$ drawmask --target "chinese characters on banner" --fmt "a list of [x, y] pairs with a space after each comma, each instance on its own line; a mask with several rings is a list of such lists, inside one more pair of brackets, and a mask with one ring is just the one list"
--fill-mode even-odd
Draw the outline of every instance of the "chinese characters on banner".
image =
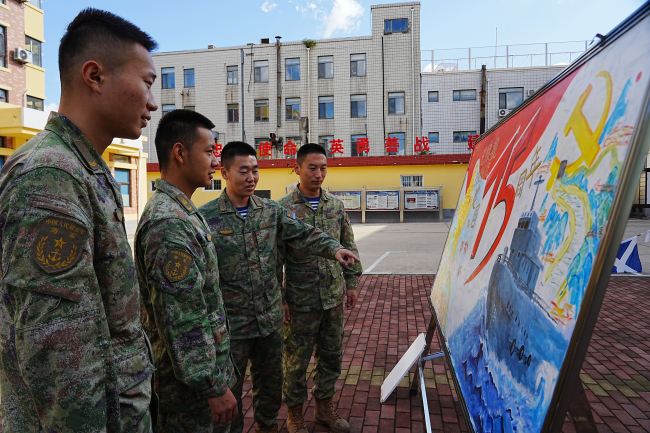
[[468, 148], [469, 150], [473, 150], [474, 145], [478, 139], [479, 138], [479, 134], [475, 134], [473, 135], [469, 135], [468, 138]]
[[334, 139], [329, 141], [331, 145], [329, 151], [329, 153], [334, 157], [336, 153], [343, 154], [344, 154], [343, 141], [342, 139]]
[[297, 151], [297, 147], [295, 143], [290, 139], [289, 139], [284, 146], [284, 152], [285, 158], [291, 158], [296, 156]]
[[215, 157], [220, 158], [223, 147], [224, 146], [220, 143], [216, 142], [215, 143], [214, 153]]
[[426, 135], [422, 137], [416, 137], [416, 141], [414, 145], [414, 154], [428, 154], [430, 151], [429, 143], [429, 139]]

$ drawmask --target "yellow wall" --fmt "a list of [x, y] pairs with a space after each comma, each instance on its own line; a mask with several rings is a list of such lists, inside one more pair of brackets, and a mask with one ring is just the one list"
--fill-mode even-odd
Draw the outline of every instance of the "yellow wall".
[[[364, 187], [368, 189], [374, 188], [383, 189], [400, 188], [400, 175], [423, 175], [424, 187], [442, 187], [443, 209], [455, 209], [460, 191], [467, 169], [467, 164], [438, 164], [436, 165], [377, 166], [361, 167], [329, 167], [327, 177], [324, 186], [331, 189], [360, 189]], [[268, 168], [260, 170], [260, 180], [257, 187], [258, 190], [271, 190], [271, 199], [278, 200], [284, 196], [288, 185], [297, 183], [298, 178], [291, 169], [286, 168]], [[193, 202], [199, 206], [219, 196], [222, 191], [206, 191], [199, 188], [192, 197]], [[151, 182], [161, 176], [158, 172], [151, 172], [147, 174], [148, 184], [148, 196], [151, 196]], [[225, 181], [221, 184], [225, 189]]]
[[42, 42], [45, 42], [44, 21], [44, 11], [34, 6], [30, 3], [25, 3], [25, 9], [24, 7], [25, 15], [24, 17], [25, 21], [25, 34], [29, 36]]
[[45, 70], [38, 66], [30, 64], [25, 64], [26, 82], [26, 89], [27, 95], [42, 99], [46, 99], [45, 90]]

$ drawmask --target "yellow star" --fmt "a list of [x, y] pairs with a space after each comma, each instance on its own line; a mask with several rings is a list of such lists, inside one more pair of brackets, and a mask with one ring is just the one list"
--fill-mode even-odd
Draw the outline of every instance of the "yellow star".
[[55, 240], [55, 247], [58, 248], [63, 248], [63, 247], [65, 244], [66, 243], [63, 238], [58, 238], [60, 239]]

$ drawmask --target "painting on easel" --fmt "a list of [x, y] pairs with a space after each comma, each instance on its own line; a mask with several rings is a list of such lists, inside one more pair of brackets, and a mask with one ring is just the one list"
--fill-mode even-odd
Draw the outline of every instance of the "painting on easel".
[[650, 6], [646, 4], [499, 124], [482, 136], [475, 146], [431, 296], [431, 300], [455, 381], [473, 432], [548, 432], [554, 418], [564, 417], [570, 389], [576, 378], [597, 316], [606, 282], [638, 182], [642, 161], [648, 151], [648, 108], [650, 80]]

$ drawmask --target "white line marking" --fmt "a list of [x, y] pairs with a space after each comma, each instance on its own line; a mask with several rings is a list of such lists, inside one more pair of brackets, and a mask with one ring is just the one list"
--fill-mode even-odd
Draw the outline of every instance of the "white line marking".
[[387, 251], [381, 256], [369, 267], [364, 271], [364, 275], [369, 273], [381, 262], [390, 254], [393, 253], [404, 253], [407, 251]]

